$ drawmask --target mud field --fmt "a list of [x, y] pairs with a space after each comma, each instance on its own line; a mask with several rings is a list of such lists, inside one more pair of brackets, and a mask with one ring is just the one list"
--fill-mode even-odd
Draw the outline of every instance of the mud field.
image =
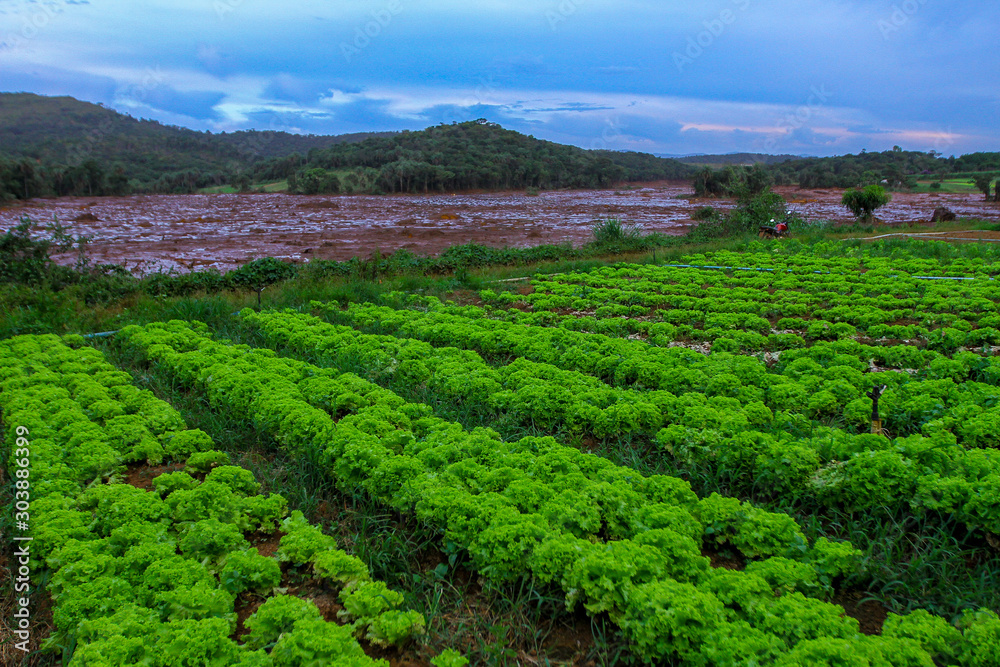
[[[303, 261], [317, 258], [341, 260], [369, 256], [377, 247], [383, 254], [401, 248], [420, 254], [433, 254], [453, 245], [472, 242], [495, 246], [523, 247], [566, 242], [581, 244], [590, 239], [590, 228], [595, 220], [613, 217], [642, 225], [647, 232], [682, 233], [692, 224], [691, 214], [704, 205], [730, 209], [731, 201], [680, 199], [691, 192], [689, 183], [654, 183], [630, 190], [553, 191], [534, 196], [519, 193], [358, 196], [306, 196], [282, 194], [143, 195], [120, 197], [38, 199], [0, 210], [0, 229], [10, 228], [24, 215], [44, 224], [56, 217], [73, 233], [93, 237], [88, 249], [93, 261], [122, 264], [137, 274], [163, 270], [231, 269], [253, 258], [268, 256]], [[985, 203], [980, 194], [893, 194], [893, 201], [878, 214], [887, 224], [929, 220], [935, 207], [945, 205], [962, 217], [976, 217], [1000, 221], [1000, 205]], [[789, 208], [810, 220], [850, 220], [849, 214], [840, 204], [842, 190], [777, 189], [789, 202]]]

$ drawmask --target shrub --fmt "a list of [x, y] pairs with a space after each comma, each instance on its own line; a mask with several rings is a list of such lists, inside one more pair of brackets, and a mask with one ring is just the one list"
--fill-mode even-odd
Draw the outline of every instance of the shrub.
[[624, 223], [621, 219], [615, 218], [595, 222], [592, 227], [593, 243], [598, 246], [616, 246], [640, 239], [642, 230], [640, 225]]
[[885, 205], [891, 200], [891, 196], [879, 185], [870, 185], [861, 190], [854, 188], [848, 190], [843, 194], [842, 204], [850, 210], [860, 222], [872, 222], [874, 215], [874, 211]]

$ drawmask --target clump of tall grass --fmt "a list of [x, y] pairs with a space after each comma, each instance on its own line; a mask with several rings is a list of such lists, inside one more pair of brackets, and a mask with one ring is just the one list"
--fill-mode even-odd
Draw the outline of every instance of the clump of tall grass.
[[617, 217], [595, 221], [592, 226], [593, 244], [600, 246], [610, 246], [626, 244], [636, 241], [642, 237], [643, 227], [638, 224], [626, 223]]

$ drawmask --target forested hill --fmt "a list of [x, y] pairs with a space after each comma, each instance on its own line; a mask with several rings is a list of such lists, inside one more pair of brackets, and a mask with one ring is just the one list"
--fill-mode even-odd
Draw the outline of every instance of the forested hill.
[[434, 126], [421, 131], [401, 133], [350, 144], [340, 144], [312, 153], [307, 163], [297, 169], [285, 161], [276, 161], [259, 169], [260, 175], [269, 178], [293, 176], [293, 182], [300, 183], [303, 177], [315, 178], [317, 169], [335, 173], [325, 176], [336, 181], [340, 172], [344, 189], [354, 190], [368, 188], [389, 192], [425, 192], [445, 190], [547, 188], [593, 188], [608, 187], [618, 182], [689, 178], [695, 170], [676, 161], [632, 152], [592, 151], [542, 140], [503, 128], [497, 124], [481, 119], [474, 121]]
[[66, 97], [48, 97], [27, 93], [0, 93], [0, 200], [66, 194], [103, 195], [142, 192], [185, 193], [209, 186], [232, 185], [242, 190], [257, 184], [288, 179], [293, 190], [312, 192], [376, 192], [522, 188], [605, 187], [617, 182], [691, 178], [693, 169], [676, 161], [633, 152], [591, 151], [539, 140], [482, 120], [434, 127], [414, 132], [388, 132], [325, 136], [256, 131], [214, 134], [137, 119], [102, 106]]
[[68, 97], [49, 97], [26, 93], [0, 93], [0, 173], [4, 164], [27, 173], [28, 183], [20, 182], [21, 197], [26, 186], [29, 194], [110, 194], [109, 190], [133, 189], [163, 191], [227, 183], [259, 161], [326, 147], [338, 142], [355, 141], [385, 133], [369, 133], [332, 136], [298, 135], [285, 132], [251, 131], [215, 134], [166, 125], [150, 120], [140, 120], [105, 107]]
[[974, 153], [956, 157], [944, 157], [932, 152], [905, 151], [898, 147], [892, 150], [880, 152], [862, 152], [858, 154], [821, 158], [803, 158], [783, 162], [770, 168], [778, 183], [796, 183], [803, 187], [835, 188], [856, 186], [865, 183], [878, 182], [883, 179], [894, 185], [901, 185], [916, 177], [925, 176], [959, 176], [1000, 170], [1000, 153]]

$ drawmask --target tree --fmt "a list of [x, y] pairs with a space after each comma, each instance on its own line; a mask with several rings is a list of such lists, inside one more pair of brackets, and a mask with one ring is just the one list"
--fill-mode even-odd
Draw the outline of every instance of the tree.
[[250, 191], [251, 185], [251, 179], [249, 175], [245, 173], [240, 173], [233, 177], [232, 182], [233, 187], [240, 193], [246, 193]]
[[272, 257], [267, 257], [254, 260], [225, 275], [233, 286], [250, 288], [258, 294], [258, 309], [261, 304], [261, 292], [269, 286], [291, 278], [296, 274], [296, 267], [292, 264], [281, 261]]
[[295, 193], [308, 195], [319, 194], [335, 194], [340, 192], [340, 181], [336, 175], [322, 168], [315, 168], [303, 169], [293, 174], [289, 181], [290, 190]]
[[761, 164], [757, 163], [745, 172], [745, 184], [751, 196], [759, 195], [768, 192], [775, 183], [775, 179], [767, 169]]
[[728, 193], [733, 171], [720, 170], [716, 171], [707, 166], [696, 172], [693, 183], [695, 195], [699, 197], [721, 197]]
[[729, 223], [745, 231], [757, 232], [760, 226], [771, 224], [771, 220], [785, 220], [788, 215], [787, 204], [783, 197], [767, 189], [763, 192], [752, 194], [748, 193], [738, 198], [737, 207], [729, 216]]
[[973, 177], [975, 187], [985, 195], [987, 202], [990, 198], [991, 186], [994, 179], [995, 175], [991, 173], [985, 173], [983, 174], [978, 174]]
[[870, 185], [861, 190], [852, 188], [845, 192], [842, 199], [842, 204], [846, 207], [860, 220], [866, 222], [871, 222], [874, 216], [874, 211], [885, 205], [892, 199], [880, 185]]

